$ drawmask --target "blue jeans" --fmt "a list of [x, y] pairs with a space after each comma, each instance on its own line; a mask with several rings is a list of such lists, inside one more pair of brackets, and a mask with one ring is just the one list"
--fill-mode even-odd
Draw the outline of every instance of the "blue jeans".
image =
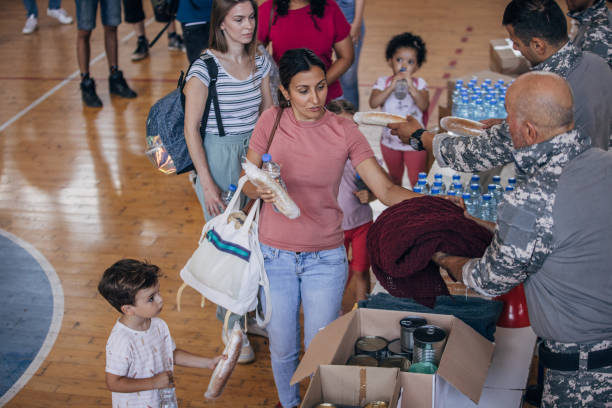
[[[359, 95], [358, 72], [358, 67], [361, 49], [365, 32], [365, 26], [362, 22], [360, 37], [358, 44], [354, 47], [354, 60], [351, 66], [339, 79], [344, 95], [343, 99], [347, 100], [353, 104], [356, 110], [359, 110]], [[336, 0], [348, 22], [353, 23], [355, 12], [355, 0]]]
[[304, 344], [306, 349], [317, 332], [339, 317], [341, 302], [348, 271], [346, 252], [343, 245], [335, 249], [312, 252], [295, 252], [283, 250], [260, 244], [266, 270], [270, 284], [270, 301], [272, 310], [270, 323], [267, 327], [271, 359], [271, 364], [279, 398], [283, 407], [292, 407], [300, 405], [299, 385], [290, 386], [289, 382], [297, 367], [300, 348], [300, 303], [303, 307], [304, 315]]
[[77, 26], [79, 30], [92, 31], [96, 25], [96, 15], [99, 2], [100, 4], [101, 16], [102, 24], [106, 26], [115, 27], [121, 23], [121, 4], [120, 0], [75, 0], [76, 4], [76, 10]]
[[[27, 16], [33, 15], [38, 18], [38, 10], [36, 2], [36, 0], [23, 0], [23, 2], [27, 12]], [[49, 0], [48, 3], [48, 9], [59, 9], [61, 6], [61, 0]]]

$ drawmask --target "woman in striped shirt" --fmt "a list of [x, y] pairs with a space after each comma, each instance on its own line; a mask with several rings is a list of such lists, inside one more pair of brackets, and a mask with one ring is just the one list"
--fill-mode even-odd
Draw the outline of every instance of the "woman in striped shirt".
[[202, 142], [201, 127], [210, 78], [205, 62], [201, 58], [195, 61], [187, 75], [187, 83], [184, 89], [185, 97], [185, 136], [189, 150], [197, 175], [195, 182], [196, 193], [203, 209], [206, 221], [219, 214], [225, 209], [221, 197], [221, 192], [228, 189], [230, 184], [237, 184], [241, 169], [240, 162], [241, 156], [246, 154], [251, 134], [261, 111], [272, 105], [269, 83], [270, 62], [262, 55], [257, 55], [256, 49], [257, 5], [254, 0], [214, 0], [211, 15], [211, 35], [209, 47], [204, 53], [212, 56], [218, 68], [217, 90], [220, 110], [225, 136], [220, 136], [213, 107], [211, 107]]

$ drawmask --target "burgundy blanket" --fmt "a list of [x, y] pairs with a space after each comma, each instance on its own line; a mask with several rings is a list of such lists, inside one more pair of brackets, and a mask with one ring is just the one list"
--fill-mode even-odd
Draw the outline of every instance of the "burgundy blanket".
[[429, 307], [433, 307], [436, 296], [450, 294], [439, 272], [438, 266], [430, 260], [435, 251], [442, 251], [451, 255], [470, 257], [481, 257], [492, 239], [492, 233], [471, 220], [465, 218], [462, 209], [449, 201], [438, 197], [425, 196], [404, 201], [385, 210], [371, 227], [367, 237], [367, 247], [374, 273], [381, 284], [391, 295], [404, 298], [411, 298]]

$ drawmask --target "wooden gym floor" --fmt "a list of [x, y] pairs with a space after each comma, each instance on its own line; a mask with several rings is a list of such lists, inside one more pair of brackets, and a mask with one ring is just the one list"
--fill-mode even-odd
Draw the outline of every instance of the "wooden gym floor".
[[[118, 314], [97, 294], [96, 285], [104, 269], [122, 257], [145, 258], [161, 266], [165, 274], [160, 287], [166, 303], [161, 316], [168, 323], [178, 347], [208, 356], [221, 353], [220, 324], [216, 321], [213, 304], [200, 310], [198, 296], [190, 288], [184, 292], [182, 313], [176, 310], [175, 294], [181, 282], [177, 274], [195, 248], [203, 223], [202, 211], [186, 176], [165, 176], [155, 170], [143, 154], [146, 116], [151, 104], [174, 88], [179, 71], [186, 68], [186, 54], [168, 50], [165, 36], [152, 48], [150, 57], [135, 64], [129, 60], [136, 42], [129, 24], [119, 26], [120, 66], [129, 84], [139, 93], [138, 99], [128, 100], [109, 96], [101, 25], [92, 33], [91, 72], [104, 105], [102, 109], [85, 108], [81, 103], [76, 55], [76, 24], [62, 26], [45, 15], [46, 2], [38, 1], [40, 14], [38, 31], [27, 36], [20, 33], [26, 17], [21, 1], [3, 1], [0, 21], [0, 228], [35, 247], [49, 262], [58, 274], [63, 291], [63, 320], [55, 343], [37, 371], [6, 407], [89, 407], [110, 405], [110, 393], [104, 384], [105, 342]], [[366, 110], [370, 88], [377, 77], [390, 71], [384, 59], [384, 47], [392, 35], [408, 30], [422, 36], [428, 46], [427, 61], [419, 73], [430, 85], [433, 107], [446, 100], [446, 79], [488, 68], [488, 40], [506, 36], [500, 20], [507, 0], [433, 0], [425, 2], [412, 0], [368, 0], [366, 7], [366, 35], [359, 68], [362, 110]], [[224, 406], [241, 407], [274, 406], [277, 400], [265, 338], [250, 337], [258, 358], [254, 364], [238, 367], [219, 401], [205, 403], [203, 396], [211, 372], [177, 367], [174, 375], [181, 407]], [[153, 22], [146, 27], [151, 40], [162, 25]], [[63, 7], [75, 18], [74, 2], [65, 1]], [[0, 268], [2, 279], [11, 265], [3, 264]], [[433, 109], [431, 124], [436, 122], [438, 109]], [[150, 3], [145, 1], [147, 17], [151, 17]]]

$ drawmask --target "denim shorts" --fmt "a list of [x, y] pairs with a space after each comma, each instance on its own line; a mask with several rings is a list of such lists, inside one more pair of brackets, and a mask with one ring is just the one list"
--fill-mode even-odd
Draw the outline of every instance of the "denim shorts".
[[96, 15], [99, 2], [100, 4], [102, 25], [116, 27], [121, 23], [121, 0], [75, 0], [76, 4], [76, 10], [77, 26], [79, 30], [92, 31], [96, 25]]

